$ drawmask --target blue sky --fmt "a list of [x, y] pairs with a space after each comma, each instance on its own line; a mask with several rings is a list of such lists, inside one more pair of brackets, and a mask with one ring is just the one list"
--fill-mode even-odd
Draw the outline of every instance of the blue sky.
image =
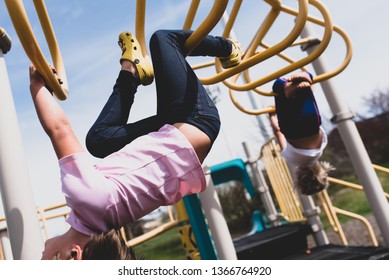
[[[118, 34], [124, 30], [135, 31], [135, 0], [114, 0], [110, 1], [96, 0], [47, 0], [46, 5], [60, 46], [66, 69], [70, 92], [69, 98], [61, 103], [82, 143], [86, 133], [101, 109], [110, 93], [120, 67], [119, 63], [120, 51], [116, 43]], [[353, 58], [346, 70], [333, 79], [342, 99], [354, 112], [363, 113], [367, 110], [363, 106], [362, 97], [370, 95], [374, 89], [389, 89], [387, 77], [389, 70], [389, 58], [387, 54], [389, 47], [389, 36], [386, 29], [389, 24], [388, 12], [389, 2], [382, 0], [371, 1], [353, 0], [328, 0], [322, 2], [330, 11], [334, 24], [346, 31], [353, 43]], [[24, 52], [16, 35], [4, 3], [0, 1], [0, 26], [4, 27], [13, 40], [13, 48], [5, 56], [16, 109], [24, 145], [24, 149], [36, 205], [43, 207], [63, 202], [64, 198], [60, 190], [59, 175], [56, 158], [49, 141], [39, 124], [29, 94], [28, 66], [30, 62]], [[211, 165], [236, 157], [244, 157], [241, 141], [249, 142], [257, 153], [262, 138], [254, 117], [243, 114], [232, 105], [225, 87], [220, 86], [221, 93], [218, 106], [222, 119], [222, 130], [207, 163]], [[146, 40], [157, 29], [181, 29], [191, 0], [148, 0], [147, 4], [146, 27]], [[246, 1], [243, 4], [234, 29], [236, 35], [244, 47], [248, 45], [269, 9], [268, 5], [262, 1]], [[132, 120], [145, 117], [155, 112], [154, 84], [139, 89], [131, 116]], [[266, 38], [268, 44], [276, 43], [292, 29], [293, 19], [288, 16], [281, 16]], [[331, 68], [336, 68], [343, 58], [345, 51], [343, 44], [335, 34], [330, 45], [324, 54]], [[24, 1], [34, 31], [42, 49], [50, 61], [44, 38], [31, 1]], [[194, 28], [204, 19], [214, 2], [210, 0], [202, 0], [194, 24]], [[253, 75], [269, 74], [274, 67], [278, 67], [279, 62], [270, 60], [259, 65], [253, 71]], [[328, 118], [332, 116], [320, 87], [316, 86], [316, 96], [324, 117]], [[260, 97], [256, 98], [259, 107], [273, 103], [271, 98]], [[218, 36], [223, 32], [220, 24], [211, 33]], [[298, 1], [286, 0], [281, 2], [294, 7]], [[246, 93], [242, 93], [241, 103], [248, 104]], [[210, 75], [212, 70], [199, 72], [200, 76]], [[317, 16], [318, 12], [311, 6], [310, 13]], [[302, 55], [299, 51], [291, 50], [291, 54]], [[192, 59], [193, 64], [203, 59]], [[320, 35], [322, 28], [315, 28]], [[0, 206], [0, 216], [3, 216], [3, 210]], [[230, 1], [229, 9], [235, 1]]]

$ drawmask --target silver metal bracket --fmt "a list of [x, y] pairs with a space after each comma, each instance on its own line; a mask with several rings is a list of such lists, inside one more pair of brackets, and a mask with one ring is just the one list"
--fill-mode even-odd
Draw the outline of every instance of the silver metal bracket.
[[335, 124], [348, 120], [353, 119], [355, 116], [354, 112], [348, 111], [346, 112], [339, 113], [333, 116], [330, 120], [333, 124]]
[[5, 54], [11, 49], [11, 40], [9, 36], [5, 31], [4, 29], [0, 27], [0, 49], [4, 55]]
[[316, 37], [311, 37], [313, 38], [307, 38], [308, 40], [306, 43], [301, 45], [300, 47], [302, 51], [307, 51], [307, 49], [308, 49], [315, 46], [319, 45], [321, 42], [321, 40], [320, 39]]

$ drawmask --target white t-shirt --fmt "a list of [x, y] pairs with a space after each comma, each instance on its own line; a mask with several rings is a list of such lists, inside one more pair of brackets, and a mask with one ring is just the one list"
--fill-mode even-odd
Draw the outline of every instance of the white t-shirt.
[[285, 149], [281, 153], [285, 160], [287, 164], [294, 182], [296, 182], [296, 172], [299, 166], [309, 166], [316, 162], [321, 156], [328, 142], [327, 136], [325, 132], [321, 126], [322, 136], [322, 142], [320, 147], [316, 149], [301, 149], [293, 147], [291, 144], [287, 143]]

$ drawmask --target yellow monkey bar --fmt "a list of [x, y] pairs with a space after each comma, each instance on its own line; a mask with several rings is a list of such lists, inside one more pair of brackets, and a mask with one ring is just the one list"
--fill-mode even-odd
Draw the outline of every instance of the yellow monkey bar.
[[[352, 54], [352, 49], [350, 40], [345, 32], [336, 26], [327, 26], [326, 21], [324, 21], [308, 15], [307, 20], [316, 24], [324, 26], [329, 30], [333, 29], [333, 31], [339, 34], [345, 41], [347, 50], [345, 59], [337, 69], [331, 72], [323, 74], [314, 78], [314, 83], [330, 78], [338, 74], [345, 69], [345, 68], [350, 62]], [[271, 48], [262, 41], [263, 38], [269, 30], [275, 18], [270, 16], [272, 13], [271, 11], [269, 15], [265, 20], [262, 26], [262, 31], [258, 31], [256, 36], [246, 52], [245, 57], [251, 57], [257, 54], [256, 50], [257, 46], [261, 46], [267, 50]], [[223, 37], [228, 37], [240, 7], [242, 0], [236, 0], [234, 6], [231, 11], [231, 15], [223, 33]], [[278, 10], [296, 16], [301, 15], [301, 11], [294, 10], [280, 4], [279, 1], [269, 0], [264, 0], [272, 5], [273, 9]], [[304, 69], [304, 63], [311, 61], [302, 61], [302, 66], [296, 68], [297, 62], [283, 54], [284, 53], [280, 52], [275, 54], [291, 64], [287, 70], [293, 71], [299, 68]], [[328, 16], [328, 12], [325, 10], [324, 6], [317, 1], [309, 1], [314, 6], [323, 6], [317, 8]], [[216, 64], [213, 61], [193, 66], [193, 69], [198, 69], [210, 66]], [[290, 44], [290, 46], [294, 46], [308, 43], [310, 39], [303, 39]], [[250, 90], [252, 90], [263, 95], [270, 96], [274, 93], [261, 91], [257, 87]], [[243, 73], [246, 81], [251, 82], [248, 72], [249, 68], [243, 70]], [[311, 60], [316, 58], [320, 54], [319, 52], [314, 55], [312, 54]], [[282, 73], [278, 72], [273, 73], [273, 76], [282, 76]], [[326, 45], [321, 45], [321, 52], [325, 49]], [[208, 79], [215, 79], [219, 76], [215, 76]], [[202, 78], [203, 83], [208, 81], [204, 78]], [[238, 90], [247, 90], [247, 88], [241, 88]], [[258, 113], [254, 111], [249, 113], [254, 114]], [[262, 32], [261, 37], [257, 34]], [[234, 83], [236, 82], [237, 78], [235, 78]], [[221, 70], [219, 67], [219, 74]]]
[[[333, 71], [314, 77], [313, 84], [330, 78], [338, 74], [344, 70], [350, 62], [352, 55], [352, 48], [351, 41], [346, 33], [340, 28], [336, 26], [330, 26], [326, 21], [329, 17], [328, 13], [323, 5], [316, 1], [308, 1], [314, 6], [323, 14], [324, 21], [308, 15], [307, 21], [326, 27], [325, 30], [330, 31], [332, 27], [334, 32], [338, 33], [344, 41], [346, 46], [346, 54], [344, 59], [340, 66]], [[311, 62], [309, 56], [298, 62], [295, 61], [281, 53], [277, 55], [291, 64], [287, 67], [282, 69], [271, 74], [261, 79], [266, 82], [286, 74], [286, 70], [290, 72], [299, 68], [304, 70], [303, 66], [307, 61]], [[234, 95], [233, 89], [230, 89], [230, 97], [235, 106], [244, 113], [255, 115], [272, 112], [270, 108], [259, 110], [250, 110], [245, 108], [239, 104]], [[282, 11], [290, 14], [296, 16], [298, 15], [298, 11], [283, 6]], [[251, 89], [260, 95], [271, 96], [275, 93], [262, 91], [258, 88]], [[245, 80], [248, 84], [253, 84], [249, 75], [248, 68], [243, 72]], [[329, 43], [327, 43], [323, 46], [318, 46], [321, 50], [313, 56], [313, 53], [311, 54], [314, 59], [322, 53]], [[310, 39], [303, 39], [292, 44], [291, 46], [308, 43]], [[267, 45], [261, 41], [259, 44], [266, 49], [270, 49]], [[236, 75], [233, 80], [234, 83], [238, 79], [239, 75]], [[326, 35], [324, 35], [322, 43], [323, 43]], [[246, 56], [251, 54], [246, 52]], [[302, 65], [296, 68], [294, 67], [299, 65]]]
[[[212, 29], [214, 28], [221, 18], [228, 4], [228, 0], [215, 0], [212, 8], [210, 12], [206, 18], [187, 40], [185, 46], [186, 54], [189, 54]], [[137, 0], [136, 7], [136, 36], [141, 46], [143, 55], [147, 55], [147, 51], [145, 41], [145, 31], [144, 33], [145, 20], [146, 0]], [[189, 29], [193, 22], [200, 0], [193, 0], [187, 15], [184, 25], [184, 29]]]
[[[337, 26], [331, 26], [332, 24], [327, 10], [319, 1], [311, 0], [308, 2], [317, 8], [323, 15], [324, 21], [308, 15], [306, 20], [325, 27], [329, 32], [332, 30], [340, 35], [345, 41], [347, 50], [345, 59], [337, 69], [329, 73], [323, 74], [314, 78], [315, 83], [332, 77], [344, 70], [351, 60], [352, 52], [351, 41], [345, 32]], [[271, 0], [263, 0], [271, 5], [272, 5], [272, 10], [264, 21], [261, 27], [261, 31], [258, 31], [256, 36], [246, 52], [245, 57], [251, 57], [258, 54], [256, 51], [257, 46], [262, 46], [267, 50], [271, 48], [261, 41], [269, 30], [276, 18], [270, 16], [273, 10], [284, 12], [296, 16], [301, 15], [301, 9], [297, 10], [292, 9], [286, 6], [281, 5], [279, 1]], [[228, 37], [240, 7], [242, 0], [236, 0], [235, 4], [231, 11], [231, 15], [223, 33], [223, 37]], [[300, 61], [301, 67], [296, 67], [297, 62], [287, 57], [281, 52], [275, 54], [294, 66], [289, 66], [288, 70], [294, 71], [295, 70], [301, 68], [319, 56], [320, 52], [317, 53], [311, 57], [308, 62], [306, 57], [301, 63]], [[294, 46], [304, 44], [309, 42], [309, 39], [304, 39], [288, 44], [288, 46]], [[196, 65], [192, 68], [197, 69], [213, 65], [214, 61], [202, 64]], [[217, 78], [219, 76], [216, 76], [208, 79], [203, 78], [201, 81], [213, 83], [212, 80]], [[266, 93], [254, 88], [252, 90], [264, 95], [272, 95], [272, 93]], [[278, 71], [273, 76], [282, 76], [283, 74]], [[325, 50], [326, 45], [321, 45], [321, 52]], [[247, 75], [249, 67], [244, 70], [245, 76]], [[247, 90], [247, 88], [239, 89], [243, 91]], [[331, 38], [323, 38], [327, 40]], [[248, 77], [247, 80], [251, 80]]]
[[[215, 27], [223, 15], [223, 14], [226, 9], [229, 0], [215, 0], [212, 8], [210, 12], [206, 18], [187, 40], [185, 46], [186, 54], [189, 54], [200, 42], [205, 36], [209, 34], [211, 30]], [[194, 18], [191, 14], [191, 10], [190, 10], [187, 17]]]
[[[346, 46], [346, 54], [344, 59], [340, 66], [335, 70], [327, 73], [324, 73], [313, 78], [313, 82], [315, 83], [323, 81], [333, 77], [341, 72], [347, 67], [351, 60], [352, 54], [352, 46], [351, 41], [347, 34], [339, 27], [334, 25], [333, 27], [333, 31], [343, 38], [344, 41]], [[307, 20], [318, 25], [320, 25], [326, 27], [326, 23], [325, 19], [324, 21], [314, 17], [308, 16]], [[285, 9], [285, 12], [289, 13], [293, 15], [297, 15], [298, 11], [290, 9]], [[316, 2], [320, 2], [318, 1], [313, 1]]]
[[[224, 71], [222, 71], [220, 62], [217, 60], [215, 64], [217, 73], [215, 76], [208, 78], [200, 78], [203, 84], [207, 85], [217, 83], [222, 81], [230, 88], [235, 89], [233, 90], [247, 91], [267, 82], [262, 79], [254, 83], [250, 83], [241, 86], [228, 82], [227, 79], [271, 57], [276, 55], [281, 52], [292, 44], [300, 34], [304, 26], [308, 16], [308, 0], [299, 0], [299, 12], [296, 18], [296, 24], [286, 38], [265, 51], [249, 56], [248, 54], [254, 53], [259, 43], [266, 34], [273, 24], [281, 11], [282, 6], [279, 1], [271, 0], [272, 8], [266, 18], [258, 30], [252, 42], [245, 53], [243, 61], [237, 66]], [[230, 28], [232, 27], [232, 22], [226, 25]], [[229, 34], [230, 30], [226, 30], [223, 34]], [[235, 18], [230, 18], [231, 22]], [[271, 80], [267, 76], [266, 79]]]
[[200, 0], [192, 0], [191, 5], [189, 9], [188, 13], [183, 26], [183, 29], [187, 30], [191, 28], [192, 25], [196, 14], [200, 3]]
[[[252, 90], [277, 78], [302, 67], [310, 63], [322, 54], [328, 45], [331, 39], [333, 26], [332, 21], [326, 8], [318, 1], [310, 0], [309, 2], [320, 11], [326, 24], [325, 25], [324, 35], [320, 44], [312, 53], [304, 58], [289, 65], [281, 69], [255, 81], [249, 82], [244, 85], [237, 85], [226, 80], [224, 82], [228, 87], [234, 90], [243, 91]], [[244, 63], [250, 60], [254, 60], [259, 62], [263, 61], [262, 57], [269, 58], [270, 56], [266, 55], [267, 51], [272, 56], [275, 56], [283, 50], [276, 47], [284, 42], [282, 42], [273, 46], [266, 50], [250, 57], [246, 61], [246, 56], [248, 56], [255, 52], [256, 47], [257, 47], [270, 27], [271, 26], [266, 26], [265, 33], [260, 29], [253, 41], [251, 45], [254, 48], [249, 48], [246, 53]], [[302, 31], [302, 27], [299, 33], [294, 36], [294, 40], [287, 45], [284, 49], [293, 44]], [[216, 63], [216, 68], [218, 73], [223, 73], [220, 64]], [[297, 15], [296, 22], [297, 26], [297, 19], [300, 15], [302, 11], [296, 11]], [[285, 11], [287, 8], [281, 5], [281, 11]], [[271, 17], [268, 19], [273, 21], [276, 19]], [[305, 25], [305, 20], [303, 26]]]
[[34, 4], [47, 42], [56, 72], [55, 74], [45, 58], [36, 40], [23, 4], [22, 0], [4, 0], [12, 21], [21, 43], [27, 55], [38, 71], [44, 78], [48, 86], [54, 93], [57, 98], [64, 101], [68, 95], [68, 85], [64, 65], [58, 44], [43, 0], [34, 0]]

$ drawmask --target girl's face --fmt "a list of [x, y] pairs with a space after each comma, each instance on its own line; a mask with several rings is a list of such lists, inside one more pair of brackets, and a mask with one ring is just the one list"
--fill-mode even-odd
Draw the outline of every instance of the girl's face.
[[82, 258], [82, 251], [80, 247], [74, 243], [71, 243], [66, 240], [63, 235], [49, 239], [45, 242], [45, 246], [41, 259], [44, 260], [77, 260]]

